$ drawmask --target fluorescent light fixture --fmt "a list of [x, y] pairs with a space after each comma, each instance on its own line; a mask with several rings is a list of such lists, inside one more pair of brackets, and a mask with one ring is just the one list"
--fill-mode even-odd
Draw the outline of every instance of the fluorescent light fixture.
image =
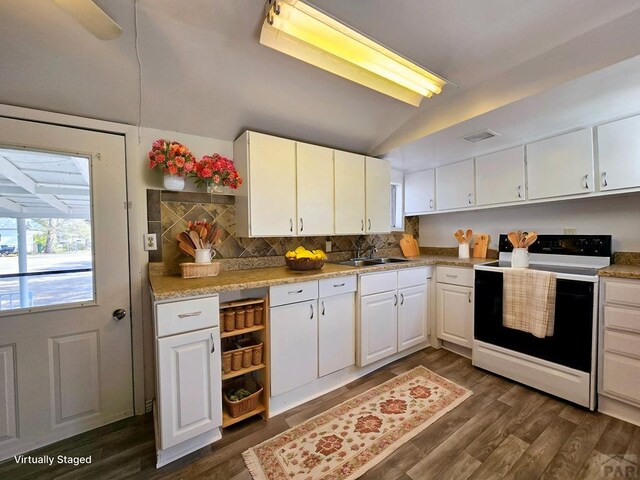
[[439, 94], [447, 81], [410, 61], [316, 9], [298, 0], [271, 0], [261, 33], [260, 43], [264, 45], [360, 84], [418, 107], [423, 97], [429, 98], [434, 94]]

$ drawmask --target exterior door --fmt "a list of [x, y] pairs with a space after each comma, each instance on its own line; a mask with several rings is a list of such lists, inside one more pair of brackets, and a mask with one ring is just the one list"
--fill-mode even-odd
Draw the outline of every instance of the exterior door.
[[12, 255], [0, 257], [0, 460], [132, 415], [133, 403], [130, 306], [124, 136], [114, 135], [0, 117], [0, 201], [1, 243], [13, 250]]

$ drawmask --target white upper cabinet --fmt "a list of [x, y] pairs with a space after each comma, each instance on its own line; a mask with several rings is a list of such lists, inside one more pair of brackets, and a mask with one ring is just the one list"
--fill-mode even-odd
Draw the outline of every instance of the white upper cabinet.
[[405, 206], [405, 215], [414, 215], [433, 211], [435, 208], [435, 169], [429, 169], [422, 171], [406, 174], [404, 178]]
[[438, 210], [442, 210], [455, 209], [469, 207], [474, 205], [474, 166], [473, 159], [468, 160], [436, 168], [436, 204]]
[[237, 231], [239, 236], [249, 237], [272, 236], [290, 236], [296, 233], [296, 142], [290, 140], [252, 132], [246, 132], [234, 142], [234, 162], [240, 174], [245, 181], [239, 190], [236, 198], [237, 212]]
[[371, 157], [366, 157], [365, 169], [366, 209], [365, 229], [366, 233], [389, 233], [391, 228], [391, 206], [390, 202], [391, 188], [391, 167], [388, 161]]
[[[329, 148], [296, 142], [297, 160], [297, 235], [317, 235], [332, 234], [334, 230], [334, 173], [333, 150]], [[277, 205], [270, 206], [277, 209]]]
[[482, 156], [476, 158], [476, 202], [477, 206], [523, 201], [525, 197], [525, 172], [524, 145]]
[[577, 131], [529, 144], [527, 150], [528, 198], [537, 199], [594, 192], [594, 170], [592, 128]]
[[600, 174], [598, 180], [601, 191], [613, 190], [640, 186], [640, 115], [611, 123], [597, 127], [599, 170]]
[[335, 234], [343, 235], [360, 234], [365, 233], [365, 156], [336, 150], [334, 154], [335, 199], [334, 210]]

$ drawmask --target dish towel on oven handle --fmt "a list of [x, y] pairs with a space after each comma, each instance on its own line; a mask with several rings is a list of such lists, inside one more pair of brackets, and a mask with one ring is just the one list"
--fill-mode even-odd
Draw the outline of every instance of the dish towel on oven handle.
[[503, 327], [515, 329], [530, 333], [539, 338], [553, 336], [556, 298], [556, 275], [550, 272], [522, 269], [504, 269], [503, 274]]

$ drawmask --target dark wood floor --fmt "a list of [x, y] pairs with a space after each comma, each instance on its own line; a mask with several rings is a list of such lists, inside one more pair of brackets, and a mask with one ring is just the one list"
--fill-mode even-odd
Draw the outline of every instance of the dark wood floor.
[[241, 452], [345, 400], [418, 365], [422, 365], [474, 391], [473, 396], [422, 432], [361, 478], [390, 480], [447, 479], [579, 480], [624, 478], [632, 480], [636, 477], [616, 477], [602, 466], [615, 467], [625, 462], [623, 456], [640, 458], [640, 428], [602, 414], [590, 412], [472, 367], [470, 361], [445, 350], [428, 349], [394, 363], [348, 385], [266, 422], [259, 420], [248, 421], [226, 430], [222, 440], [159, 470], [155, 470], [155, 454], [152, 419], [150, 415], [128, 419], [44, 448], [32, 454], [41, 455], [93, 456], [92, 465], [77, 468], [67, 465], [51, 467], [17, 465], [12, 459], [0, 465], [0, 479], [34, 480], [39, 479], [189, 479], [250, 480]]

